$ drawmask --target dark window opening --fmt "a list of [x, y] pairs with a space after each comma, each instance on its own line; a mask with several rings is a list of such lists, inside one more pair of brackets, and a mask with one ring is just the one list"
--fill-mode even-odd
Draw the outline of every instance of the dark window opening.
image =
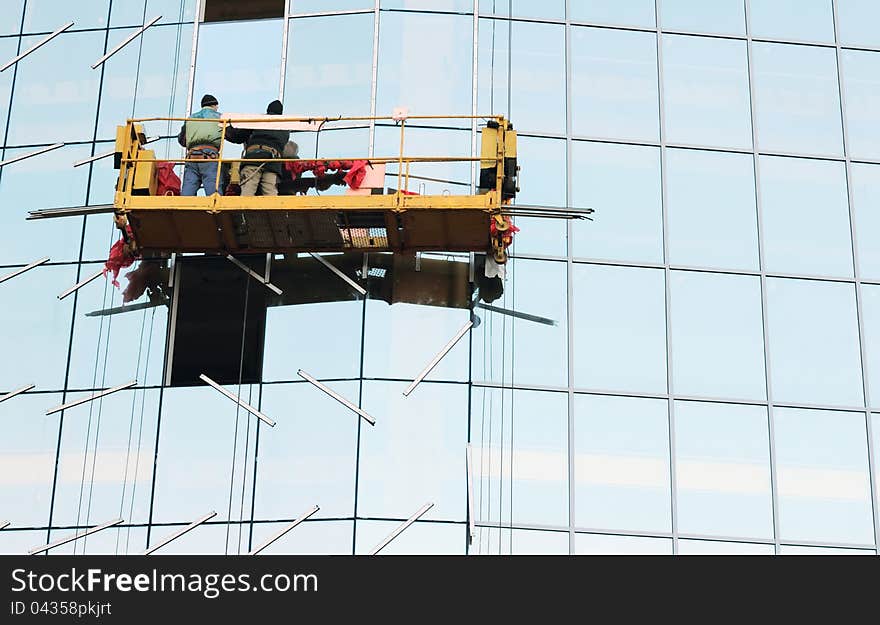
[[206, 0], [204, 7], [203, 22], [212, 22], [276, 18], [284, 16], [286, 0]]

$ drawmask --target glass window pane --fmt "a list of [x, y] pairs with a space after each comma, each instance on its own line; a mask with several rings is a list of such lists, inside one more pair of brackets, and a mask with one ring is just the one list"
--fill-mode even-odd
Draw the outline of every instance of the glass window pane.
[[565, 532], [537, 531], [532, 530], [516, 530], [512, 531], [510, 555], [569, 555], [569, 534]]
[[[464, 555], [467, 529], [464, 524], [447, 524], [423, 522], [415, 522], [379, 552], [378, 556], [391, 555]], [[401, 525], [402, 521], [358, 521], [357, 526], [356, 555], [368, 555]], [[418, 511], [418, 507], [410, 513]]]
[[764, 544], [695, 540], [680, 539], [678, 546], [678, 555], [759, 555], [772, 556], [775, 552], [774, 545], [770, 544]]
[[671, 504], [667, 402], [663, 400], [576, 395], [574, 409], [575, 524], [579, 528], [589, 528], [634, 531], [671, 531]]
[[[46, 540], [47, 534], [46, 530], [14, 530], [13, 526], [11, 526], [0, 532], [0, 555], [11, 555], [22, 556], [27, 554], [30, 549], [46, 544]], [[44, 524], [48, 521], [40, 521]]]
[[468, 399], [466, 385], [421, 383], [408, 399], [402, 396], [406, 383], [364, 382], [362, 406], [377, 422], [375, 427], [362, 424], [358, 490], [358, 516], [407, 519], [429, 501], [436, 505], [421, 518], [465, 521], [465, 454], [467, 438]]
[[521, 131], [565, 133], [566, 114], [564, 93], [565, 89], [565, 34], [563, 25], [514, 22], [512, 34], [513, 50], [510, 60], [512, 71], [510, 86], [511, 91], [510, 116], [516, 127]]
[[631, 0], [623, 2], [619, 0], [594, 0], [590, 2], [569, 2], [570, 19], [574, 21], [582, 21], [591, 23], [646, 27], [650, 28], [655, 26], [655, 2], [651, 0]]
[[[50, 255], [53, 262], [69, 262], [78, 258], [83, 219], [74, 217], [34, 221], [26, 221], [27, 211], [48, 208], [79, 206], [85, 204], [88, 167], [72, 168], [73, 163], [90, 155], [90, 145], [70, 145], [28, 158], [3, 167], [3, 173], [0, 179], [0, 223], [4, 236], [0, 259], [3, 264], [21, 263], [27, 264], [44, 255]], [[33, 152], [39, 148], [29, 147], [5, 151], [5, 159]]]
[[874, 47], [880, 46], [880, 31], [877, 30], [876, 25], [880, 19], [880, 5], [873, 0], [836, 0], [837, 6], [838, 33], [842, 45]]
[[842, 80], [845, 90], [845, 95], [849, 153], [851, 157], [876, 159], [880, 157], [880, 114], [877, 109], [880, 104], [880, 81], [877, 77], [880, 72], [880, 54], [872, 52], [841, 50]]
[[670, 35], [665, 35], [663, 39], [664, 101], [666, 140], [675, 143], [745, 148], [752, 147], [747, 49], [744, 41]]
[[[104, 32], [79, 32], [75, 33], [63, 33], [22, 60], [18, 65], [10, 114], [7, 145], [53, 144], [60, 141], [90, 141], [93, 137], [100, 73], [90, 67], [104, 52]], [[41, 39], [40, 35], [22, 38], [22, 50], [27, 49]]]
[[[76, 283], [76, 267], [69, 266], [40, 266], [3, 283], [0, 289], [0, 323], [6, 328], [15, 330], [0, 333], [0, 353], [7, 354], [6, 358], [0, 359], [0, 384], [8, 391], [33, 383], [41, 390], [60, 390], [64, 388], [73, 301], [72, 297], [58, 302], [57, 295]], [[0, 270], [0, 275], [6, 276], [14, 270], [11, 266]], [[14, 358], [14, 354], [27, 354], [26, 358]]]
[[[253, 471], [253, 454], [256, 432], [256, 419], [214, 389], [206, 386], [189, 388], [166, 388], [162, 400], [158, 463], [156, 469], [153, 521], [159, 523], [191, 521], [215, 510], [218, 514], [213, 521], [226, 521], [231, 508], [232, 521], [249, 517]], [[204, 526], [191, 533], [201, 549], [210, 549], [207, 553], [226, 553], [226, 526]], [[259, 408], [258, 390], [254, 387], [242, 386], [240, 392], [243, 401]], [[286, 412], [270, 415], [282, 427], [291, 421], [296, 407], [290, 406]], [[177, 545], [170, 553], [177, 553], [176, 548], [189, 549], [188, 543], [182, 538], [163, 549], [163, 553]], [[239, 528], [235, 527], [228, 541], [234, 552], [239, 542]], [[224, 532], [218, 540], [212, 537], [212, 531], [218, 527]], [[234, 394], [239, 394], [239, 388], [234, 386], [227, 389]], [[262, 437], [275, 433], [263, 427]], [[153, 542], [157, 541], [155, 529]]]
[[488, 14], [495, 14], [504, 16], [525, 17], [544, 19], [565, 19], [565, 0], [548, 0], [544, 2], [534, 2], [534, 0], [511, 0], [507, 2], [496, 0], [479, 0], [479, 11], [481, 15]]
[[759, 267], [756, 202], [753, 156], [747, 155], [690, 150], [668, 149], [666, 155], [667, 213], [670, 263], [677, 265], [748, 270], [755, 271]]
[[510, 317], [496, 312], [477, 310], [482, 323], [473, 331], [472, 352], [473, 379], [497, 382], [563, 387], [567, 385], [566, 352], [567, 354], [566, 265], [562, 262], [516, 259], [508, 262], [504, 296], [491, 305], [556, 321], [554, 326]]
[[[105, 72], [102, 85], [97, 137], [115, 140], [116, 126], [125, 125], [127, 118], [165, 116], [184, 117], [189, 113], [185, 111], [192, 37], [192, 25], [176, 26], [154, 26], [147, 30], [142, 37], [128, 45], [105, 62]], [[155, 122], [144, 124], [148, 136], [176, 135], [180, 126], [180, 122]], [[111, 32], [108, 47], [112, 48], [134, 31], [116, 30]], [[160, 143], [155, 143], [150, 146], [161, 159]]]
[[[53, 509], [53, 524], [61, 526], [91, 526], [121, 517], [126, 523], [143, 524], [149, 520], [156, 430], [160, 391], [139, 389], [121, 391], [64, 411], [64, 426], [61, 438], [58, 472]], [[68, 394], [63, 401], [68, 402], [90, 397], [90, 392]], [[77, 544], [76, 553], [83, 553], [88, 547], [88, 539]], [[116, 378], [105, 382], [108, 387], [128, 380]]]
[[583, 258], [651, 262], [663, 262], [660, 153], [658, 148], [575, 141], [572, 145], [572, 204], [579, 208], [593, 208], [597, 211], [592, 220], [573, 222], [574, 256]]
[[[516, 197], [515, 204], [537, 206], [561, 207], [566, 205], [566, 145], [565, 140], [518, 136], [518, 162], [521, 167], [520, 180], [521, 190]], [[567, 253], [567, 224], [565, 220], [521, 217], [515, 221], [521, 231], [514, 239], [513, 254], [521, 256], [533, 254], [564, 257]]]
[[364, 9], [374, 9], [375, 5], [374, 0], [295, 0], [290, 8], [291, 14], [310, 13], [333, 11], [353, 10]]
[[[3, 519], [11, 522], [12, 526], [25, 527], [40, 527], [48, 524], [59, 432], [60, 413], [50, 416], [45, 415], [46, 410], [63, 402], [61, 393], [44, 394], [27, 393], [0, 403], [0, 507]], [[31, 382], [26, 379], [19, 382], [4, 374], [4, 394]], [[15, 553], [24, 554], [29, 548], [45, 543], [37, 539], [23, 549], [15, 549]], [[5, 530], [0, 533], [0, 552], [4, 549], [4, 540], [9, 534]]]
[[758, 142], [760, 150], [818, 154], [840, 155], [843, 150], [836, 57], [835, 49], [756, 42], [753, 46], [755, 108]]
[[[473, 19], [463, 15], [446, 15], [388, 12], [382, 12], [380, 19], [380, 31], [377, 100], [377, 115], [390, 115], [395, 107], [407, 107], [412, 115], [470, 115], [472, 108], [472, 75]], [[459, 120], [458, 125], [470, 125], [469, 120]], [[432, 45], [424, 46], [425, 41], [430, 41]]]
[[873, 406], [880, 406], [880, 286], [866, 284], [861, 286], [862, 291], [863, 337], [864, 347], [866, 355], [866, 366], [868, 393]]
[[854, 291], [853, 285], [799, 280], [767, 279], [768, 324], [772, 392], [774, 401], [851, 406], [863, 406], [860, 354]]
[[579, 534], [575, 535], [575, 549], [577, 555], [672, 555], [672, 539], [635, 536], [621, 536], [594, 534]]
[[473, 11], [473, 0], [381, 0], [381, 9], [392, 9], [390, 8], [417, 10], [434, 11], [445, 11], [465, 13]]
[[[285, 87], [286, 109], [295, 115], [334, 116], [369, 116], [372, 77], [373, 15], [369, 14], [350, 15], [290, 20], [290, 24]], [[315, 50], [321, 49], [325, 42], [334, 39], [346, 42], [346, 54], [340, 58], [314, 54]]]
[[223, 22], [207, 23], [200, 26], [193, 96], [193, 108], [198, 111], [201, 95], [208, 93], [213, 94], [219, 101], [219, 110], [223, 112], [245, 114], [253, 113], [264, 114], [267, 104], [279, 96], [280, 68], [283, 19], [269, 19], [238, 22]]
[[140, 25], [158, 15], [162, 16], [157, 24], [193, 22], [196, 0], [136, 0], [136, 1], [112, 3], [110, 21], [110, 27]]
[[875, 501], [880, 501], [880, 414], [873, 413], [871, 418], [873, 457], [873, 480], [875, 492]]
[[[0, 25], [0, 35], [17, 34], [21, 31], [23, 9], [25, 0], [9, 0], [7, 4], [7, 13], [8, 19], [4, 19]], [[55, 28], [61, 26], [65, 22], [60, 22]], [[16, 55], [14, 54], [9, 57], [10, 59]]]
[[759, 158], [765, 263], [765, 269], [772, 272], [837, 276], [853, 276], [853, 267], [847, 191], [846, 171], [843, 162], [836, 162], [763, 156]]
[[[315, 517], [350, 517], [354, 511], [357, 435], [357, 416], [352, 411], [305, 383], [269, 385], [263, 386], [261, 406], [262, 411], [280, 423], [274, 429], [260, 425], [260, 440], [254, 515], [259, 519], [295, 519], [316, 504], [321, 508]], [[356, 402], [358, 395], [358, 382], [332, 382], [327, 385], [341, 395]]]
[[778, 479], [780, 537], [787, 541], [811, 541], [874, 544], [864, 413], [851, 413], [827, 411], [773, 408]]
[[880, 166], [854, 163], [851, 166], [851, 177], [853, 208], [860, 275], [864, 279], [880, 280], [880, 246], [876, 245], [880, 232], [880, 211], [875, 209], [880, 203]]
[[[270, 555], [352, 555], [353, 521], [329, 521], [321, 520], [304, 522], [265, 549], [261, 554]], [[252, 548], [256, 548], [290, 523], [261, 523], [254, 526], [253, 533]]]
[[[154, 552], [155, 555], [209, 555], [242, 554], [247, 552], [247, 534], [249, 526], [228, 526], [215, 521], [211, 521], [198, 527]], [[185, 525], [169, 526], [153, 527], [150, 540], [150, 546], [155, 545], [164, 538], [182, 529]], [[228, 534], [234, 535], [234, 540], [229, 545]], [[203, 512], [194, 518], [202, 517], [207, 512]], [[243, 542], [238, 541], [239, 536], [243, 536]]]
[[665, 30], [745, 35], [745, 28], [744, 3], [740, 0], [714, 0], [710, 2], [694, 2], [690, 0], [662, 0], [660, 15], [662, 28]]
[[[471, 163], [466, 161], [451, 161], [453, 162], [411, 163], [409, 189], [420, 194], [444, 195], [448, 194], [457, 195], [468, 193], [472, 175]], [[471, 158], [471, 131], [428, 128], [416, 128], [406, 127], [404, 134], [404, 155], [410, 157], [453, 157], [467, 159]], [[375, 134], [375, 156], [397, 158], [400, 154], [400, 127], [377, 126]], [[398, 184], [398, 165], [393, 163], [386, 167], [386, 188], [396, 188]], [[434, 178], [434, 182], [424, 178]], [[322, 147], [325, 139], [321, 137]]]
[[573, 339], [574, 383], [577, 388], [664, 393], [667, 387], [664, 273], [659, 270], [597, 266], [576, 264], [574, 268], [574, 335]]
[[767, 407], [680, 401], [675, 403], [676, 470], [678, 525], [679, 532], [700, 535], [733, 536], [755, 538], [773, 538], [773, 525]]
[[568, 525], [568, 403], [566, 394], [531, 391], [506, 391], [490, 388], [473, 388], [471, 400], [471, 442], [472, 446], [475, 514], [477, 522], [510, 524], [511, 511], [514, 524], [526, 524], [564, 527]]
[[834, 42], [834, 28], [832, 12], [832, 0], [750, 0], [751, 36], [755, 38], [767, 38], [829, 42]]
[[[84, 0], [79, 2], [66, 4], [59, 4], [54, 0], [27, 0], [24, 18], [24, 33], [51, 32], [70, 21], [75, 21], [74, 29], [100, 28], [106, 27], [109, 10], [110, 0]], [[94, 62], [98, 57], [88, 63]]]
[[671, 273], [671, 305], [673, 376], [673, 387], [677, 395], [748, 399], [762, 399], [766, 398], [760, 278], [755, 277], [676, 271]]
[[659, 137], [659, 108], [656, 34], [591, 28], [573, 27], [571, 31], [571, 103], [573, 134], [585, 137], [616, 138], [657, 141]]

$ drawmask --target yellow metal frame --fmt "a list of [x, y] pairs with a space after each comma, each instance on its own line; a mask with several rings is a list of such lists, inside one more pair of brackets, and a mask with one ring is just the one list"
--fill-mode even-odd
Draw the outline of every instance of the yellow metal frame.
[[[116, 148], [116, 166], [120, 169], [114, 200], [117, 215], [126, 215], [134, 211], [141, 220], [152, 211], [166, 213], [172, 211], [179, 214], [196, 211], [219, 216], [224, 213], [312, 211], [372, 212], [379, 211], [402, 213], [410, 211], [481, 211], [487, 215], [486, 243], [489, 248], [488, 222], [493, 215], [500, 222], [503, 208], [507, 203], [502, 192], [505, 173], [505, 158], [516, 158], [516, 134], [509, 122], [502, 116], [412, 116], [400, 122], [400, 154], [384, 157], [327, 157], [316, 159], [258, 159], [226, 158], [224, 154], [225, 141], [221, 142], [218, 164], [218, 188], [221, 168], [224, 163], [273, 162], [316, 162], [368, 160], [371, 164], [392, 163], [397, 164], [397, 191], [391, 194], [373, 195], [288, 195], [266, 196], [227, 196], [216, 193], [210, 196], [156, 196], [156, 162], [184, 163], [205, 161], [185, 158], [157, 159], [153, 152], [145, 149], [144, 122], [171, 122], [204, 121], [200, 119], [165, 117], [131, 119], [117, 129]], [[406, 123], [439, 119], [472, 120], [492, 122], [484, 131], [481, 154], [477, 157], [425, 157], [404, 155]], [[459, 195], [409, 195], [411, 164], [457, 162], [478, 163], [479, 168], [496, 168], [495, 187], [479, 193]], [[300, 122], [345, 122], [392, 121], [392, 117], [341, 117], [329, 119], [278, 116], [271, 121]], [[266, 122], [264, 118], [218, 119], [224, 140], [227, 128], [239, 122]]]

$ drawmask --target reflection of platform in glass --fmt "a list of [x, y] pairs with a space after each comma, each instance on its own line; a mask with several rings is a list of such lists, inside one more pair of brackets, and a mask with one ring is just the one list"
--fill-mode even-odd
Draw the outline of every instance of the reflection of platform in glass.
[[492, 194], [468, 196], [403, 196], [394, 194], [361, 196], [297, 196], [245, 197], [236, 196], [182, 197], [130, 196], [124, 204], [134, 236], [141, 250], [155, 252], [209, 252], [218, 251], [279, 252], [308, 251], [414, 251], [421, 250], [486, 251], [488, 241]]

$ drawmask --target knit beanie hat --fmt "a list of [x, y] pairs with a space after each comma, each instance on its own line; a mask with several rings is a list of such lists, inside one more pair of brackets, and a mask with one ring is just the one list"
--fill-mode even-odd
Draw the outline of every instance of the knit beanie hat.
[[201, 106], [204, 107], [218, 105], [219, 103], [215, 96], [209, 94], [205, 94], [201, 100]]
[[267, 114], [281, 115], [283, 112], [283, 107], [282, 103], [278, 100], [274, 100], [268, 105], [267, 110]]

